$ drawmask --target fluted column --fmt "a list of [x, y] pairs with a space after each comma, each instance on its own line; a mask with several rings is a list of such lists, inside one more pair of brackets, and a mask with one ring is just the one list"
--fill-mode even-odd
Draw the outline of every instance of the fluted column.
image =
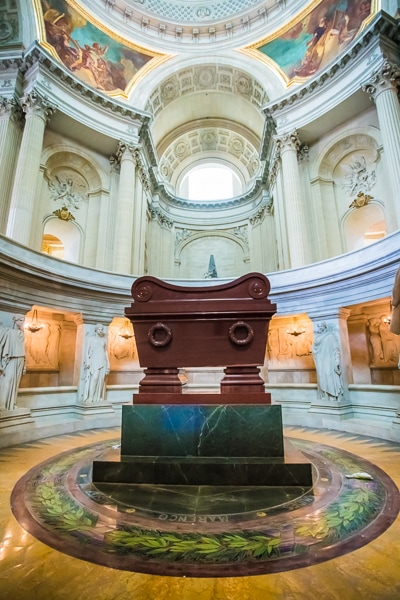
[[396, 65], [391, 64], [389, 60], [385, 60], [381, 67], [372, 77], [370, 81], [363, 85], [362, 89], [367, 92], [375, 102], [383, 143], [385, 160], [387, 166], [387, 170], [392, 192], [392, 196], [395, 200], [394, 204], [397, 220], [397, 226], [400, 227], [400, 203], [399, 199], [400, 179], [400, 106], [397, 92], [400, 81], [400, 68]]
[[132, 145], [120, 141], [117, 155], [120, 165], [120, 172], [117, 209], [115, 225], [115, 239], [114, 270], [124, 273], [132, 273], [132, 267], [133, 237], [135, 205], [135, 196], [136, 148]]
[[55, 108], [44, 98], [33, 91], [22, 100], [21, 105], [26, 115], [25, 124], [15, 175], [10, 207], [7, 229], [7, 235], [16, 241], [25, 245], [29, 245], [32, 219], [35, 208], [35, 201], [36, 185], [39, 172], [45, 127], [48, 120], [54, 112]]
[[303, 266], [307, 261], [307, 243], [304, 224], [305, 220], [304, 212], [305, 208], [302, 196], [300, 176], [297, 158], [297, 153], [300, 146], [300, 142], [296, 132], [275, 137], [281, 158], [283, 181], [285, 210], [286, 218], [288, 243], [290, 254], [290, 262], [292, 268]]
[[3, 234], [6, 232], [9, 209], [11, 191], [15, 167], [16, 155], [19, 148], [21, 135], [20, 126], [21, 112], [14, 99], [0, 97], [0, 179], [1, 183], [0, 188], [0, 233]]

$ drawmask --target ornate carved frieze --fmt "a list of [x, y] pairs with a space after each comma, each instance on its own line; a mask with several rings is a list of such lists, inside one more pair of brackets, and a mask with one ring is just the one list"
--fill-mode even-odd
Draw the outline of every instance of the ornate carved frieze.
[[214, 126], [206, 128], [202, 127], [190, 131], [180, 136], [169, 145], [162, 155], [160, 161], [160, 174], [165, 181], [170, 182], [179, 164], [191, 156], [197, 155], [202, 152], [216, 151], [225, 153], [230, 155], [236, 160], [246, 167], [249, 177], [252, 178], [259, 175], [261, 166], [259, 158], [259, 152], [256, 146], [242, 134], [226, 127]]
[[174, 100], [189, 93], [212, 91], [218, 91], [242, 96], [259, 108], [268, 101], [263, 85], [243, 71], [224, 65], [207, 64], [200, 66], [195, 66], [183, 69], [166, 79], [152, 94], [145, 109], [156, 115], [166, 106]]
[[249, 219], [250, 225], [255, 226], [261, 224], [264, 220], [267, 215], [271, 216], [273, 213], [273, 198], [269, 197], [267, 202], [263, 203], [256, 213]]
[[149, 209], [152, 220], [157, 220], [158, 224], [163, 228], [169, 230], [171, 230], [174, 224], [174, 222], [170, 219], [165, 214], [159, 207], [150, 206]]

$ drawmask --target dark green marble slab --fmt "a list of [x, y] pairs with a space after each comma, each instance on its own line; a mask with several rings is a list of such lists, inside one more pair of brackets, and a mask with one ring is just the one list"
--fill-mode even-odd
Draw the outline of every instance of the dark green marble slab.
[[92, 479], [94, 483], [126, 483], [168, 485], [250, 486], [312, 486], [312, 464], [304, 463], [286, 464], [281, 462], [277, 463], [265, 462], [261, 460], [240, 460], [236, 459], [222, 460], [215, 457], [209, 461], [193, 458], [185, 458], [165, 459], [158, 457], [139, 457], [134, 459], [117, 463], [110, 461], [94, 461]]
[[204, 457], [283, 457], [284, 453], [282, 427], [281, 405], [222, 405], [218, 406], [206, 405], [145, 405], [136, 404], [122, 407], [122, 423], [121, 456]]

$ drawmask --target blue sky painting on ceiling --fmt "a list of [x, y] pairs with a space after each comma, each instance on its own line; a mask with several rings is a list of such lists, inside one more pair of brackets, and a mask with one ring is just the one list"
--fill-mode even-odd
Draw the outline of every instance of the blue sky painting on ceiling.
[[345, 49], [356, 36], [364, 20], [371, 15], [371, 0], [324, 0], [305, 17], [284, 33], [270, 42], [256, 48], [274, 61], [289, 79], [296, 77], [310, 77], [327, 66], [341, 52]]
[[47, 44], [50, 44], [64, 65], [80, 79], [90, 86], [105, 92], [117, 92], [124, 91], [139, 69], [154, 57], [128, 47], [115, 40], [87, 20], [63, 0], [41, 0]]

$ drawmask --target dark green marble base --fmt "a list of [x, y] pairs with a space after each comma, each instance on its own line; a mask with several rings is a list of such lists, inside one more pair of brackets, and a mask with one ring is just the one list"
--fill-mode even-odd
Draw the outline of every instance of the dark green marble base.
[[122, 407], [121, 456], [197, 457], [201, 456], [218, 457], [283, 457], [284, 453], [282, 427], [281, 405], [244, 404], [240, 405], [159, 405], [135, 404]]
[[200, 458], [186, 458], [136, 457], [129, 460], [125, 458], [120, 463], [101, 461], [94, 461], [92, 479], [93, 483], [130, 483], [172, 485], [247, 486], [312, 486], [312, 473], [311, 464], [286, 464], [282, 462], [274, 463], [260, 459], [247, 459], [211, 457], [207, 460]]
[[283, 438], [281, 406], [257, 404], [229, 405], [161, 405], [135, 404], [122, 407], [121, 462], [94, 461], [92, 479], [94, 483], [111, 483], [167, 485], [224, 486], [312, 486], [312, 465], [291, 453], [286, 463]]

